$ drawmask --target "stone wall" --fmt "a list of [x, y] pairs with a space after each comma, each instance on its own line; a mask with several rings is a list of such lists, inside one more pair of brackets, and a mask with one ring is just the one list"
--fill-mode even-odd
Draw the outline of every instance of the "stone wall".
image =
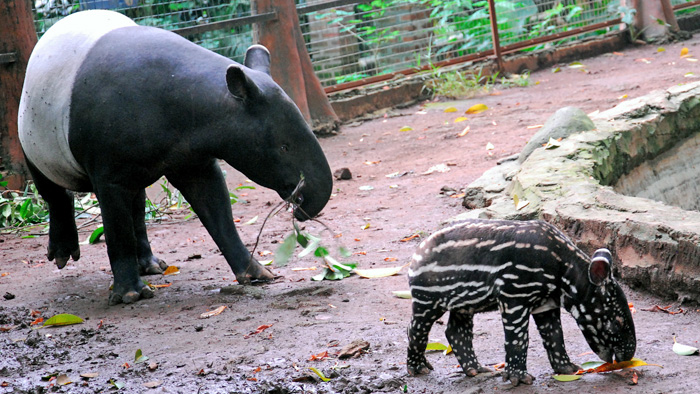
[[[628, 284], [641, 287], [661, 296], [700, 301], [700, 212], [687, 210], [649, 199], [619, 194], [610, 185], [647, 161], [662, 157], [681, 142], [700, 133], [700, 81], [624, 102], [609, 111], [591, 115], [597, 130], [575, 134], [563, 140], [560, 147], [551, 150], [537, 149], [520, 165], [514, 158], [489, 171], [468, 187], [464, 205], [474, 208], [452, 220], [471, 217], [528, 219], [541, 218], [556, 225], [571, 236], [583, 250], [589, 253], [600, 247], [606, 247], [613, 252], [617, 274]], [[515, 195], [519, 202], [519, 210], [514, 203]]]

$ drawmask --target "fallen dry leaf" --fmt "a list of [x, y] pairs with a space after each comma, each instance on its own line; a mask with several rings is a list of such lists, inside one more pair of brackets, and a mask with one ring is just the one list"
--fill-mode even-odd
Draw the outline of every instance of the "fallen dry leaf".
[[445, 164], [439, 164], [429, 168], [428, 170], [422, 173], [422, 175], [428, 175], [433, 173], [436, 172], [442, 173], [450, 171], [450, 168]]
[[445, 107], [444, 113], [448, 113], [457, 112], [457, 108], [453, 107], [447, 107], [446, 109]]
[[368, 269], [357, 269], [353, 270], [358, 276], [369, 279], [386, 277], [398, 274], [405, 265], [402, 266], [382, 268]]
[[179, 268], [176, 266], [170, 265], [172, 266], [168, 266], [168, 267], [163, 273], [163, 275], [179, 274]]
[[326, 351], [316, 354], [312, 354], [308, 360], [306, 361], [322, 361], [329, 357], [328, 351]]
[[56, 382], [57, 384], [62, 386], [70, 384], [72, 382], [69, 377], [65, 374], [59, 374], [56, 378]]
[[252, 336], [260, 333], [273, 326], [270, 324], [268, 325], [261, 325], [254, 331], [244, 336], [245, 340], [246, 339]]
[[660, 312], [667, 313], [673, 315], [677, 314], [681, 314], [685, 312], [686, 311], [681, 308], [679, 306], [678, 311], [672, 311], [668, 310], [672, 307], [671, 305], [664, 307], [660, 307], [659, 305], [655, 305], [649, 308], [644, 308], [640, 309], [643, 311], [654, 312]]
[[458, 123], [468, 120], [468, 118], [466, 117], [459, 117], [454, 120], [454, 123]]
[[649, 364], [642, 360], [637, 358], [634, 358], [628, 361], [608, 363], [605, 363], [597, 367], [586, 370], [581, 370], [577, 372], [577, 374], [592, 373], [601, 373], [642, 366], [654, 366], [663, 367], [659, 365], [655, 364]]
[[339, 359], [353, 358], [358, 357], [363, 354], [368, 350], [370, 346], [369, 342], [359, 339], [358, 339], [345, 346], [339, 351], [338, 356]]
[[223, 306], [220, 306], [214, 310], [202, 313], [200, 316], [200, 319], [204, 319], [219, 315], [220, 314], [226, 309], [226, 305], [221, 305]]
[[413, 239], [420, 237], [420, 235], [416, 233], [410, 236], [404, 238], [399, 241], [401, 242], [407, 242]]
[[673, 351], [677, 354], [683, 356], [689, 356], [697, 354], [699, 351], [699, 349], [695, 347], [678, 343], [676, 341], [675, 335], [673, 338], [674, 344], [672, 348]]
[[460, 138], [468, 134], [470, 130], [470, 126], [469, 125], [459, 133], [457, 135], [458, 138]]
[[477, 114], [485, 111], [488, 110], [488, 106], [484, 104], [476, 104], [472, 106], [464, 113], [469, 114]]

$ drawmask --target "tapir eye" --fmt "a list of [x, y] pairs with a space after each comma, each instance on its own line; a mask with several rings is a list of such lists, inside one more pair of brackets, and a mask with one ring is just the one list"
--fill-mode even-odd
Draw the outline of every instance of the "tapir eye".
[[287, 152], [289, 149], [288, 145], [285, 144], [281, 146], [280, 149], [283, 152]]

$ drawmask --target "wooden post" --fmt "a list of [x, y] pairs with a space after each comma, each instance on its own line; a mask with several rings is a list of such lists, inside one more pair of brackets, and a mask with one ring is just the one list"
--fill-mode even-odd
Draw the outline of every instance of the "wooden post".
[[37, 39], [30, 0], [0, 0], [0, 166], [7, 175], [3, 180], [8, 180], [8, 189], [21, 189], [29, 175], [25, 162], [17, 131], [17, 116], [27, 63], [32, 50], [36, 43]]
[[490, 22], [492, 34], [492, 39], [494, 48], [494, 52], [498, 69], [500, 71], [504, 70], [503, 64], [503, 60], [501, 52], [500, 41], [497, 19], [496, 8], [494, 0], [488, 0], [489, 13], [490, 17]]
[[307, 51], [300, 26], [294, 0], [256, 0], [254, 4], [257, 13], [276, 12], [277, 19], [255, 24], [255, 30], [258, 42], [268, 48], [271, 54], [271, 74], [273, 78], [295, 102], [308, 122], [317, 134], [327, 134], [336, 131], [340, 121], [332, 108], [316, 74]]

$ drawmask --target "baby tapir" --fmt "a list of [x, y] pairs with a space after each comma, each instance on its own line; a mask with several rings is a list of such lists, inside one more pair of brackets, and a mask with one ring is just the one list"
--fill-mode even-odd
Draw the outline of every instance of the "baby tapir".
[[505, 334], [506, 367], [502, 378], [516, 386], [520, 383], [531, 384], [535, 378], [526, 371], [529, 315], [533, 317], [544, 343], [550, 363], [556, 373], [569, 374], [576, 372], [580, 367], [571, 362], [565, 350], [560, 315], [561, 305], [574, 317], [593, 351], [605, 362], [630, 360], [635, 355], [636, 341], [634, 325], [625, 295], [611, 273], [611, 253], [606, 249], [598, 249], [591, 259], [560, 231], [548, 223], [540, 221], [468, 220], [436, 232], [421, 243], [411, 262], [409, 280], [413, 301], [413, 314], [408, 333], [409, 340], [407, 362], [408, 373], [412, 375], [427, 373], [433, 368], [426, 359], [425, 352], [429, 332], [434, 322], [450, 310], [446, 336], [464, 372], [470, 377], [488, 370], [479, 364], [472, 345], [474, 313], [498, 308], [502, 316]]

